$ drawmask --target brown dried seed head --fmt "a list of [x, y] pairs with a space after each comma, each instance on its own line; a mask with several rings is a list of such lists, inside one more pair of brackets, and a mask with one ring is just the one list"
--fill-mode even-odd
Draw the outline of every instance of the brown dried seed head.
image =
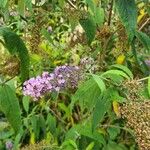
[[120, 110], [121, 110], [122, 117], [127, 119], [127, 125], [135, 131], [136, 139], [137, 142], [140, 149], [141, 150], [149, 150], [150, 148], [150, 101], [148, 100], [146, 101], [136, 102], [132, 102], [132, 101], [127, 103], [122, 106], [121, 106]]

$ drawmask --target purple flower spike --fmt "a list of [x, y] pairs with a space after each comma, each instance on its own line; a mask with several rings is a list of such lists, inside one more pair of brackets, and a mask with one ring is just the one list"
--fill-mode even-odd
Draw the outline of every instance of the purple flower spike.
[[78, 81], [81, 80], [81, 73], [79, 67], [75, 66], [64, 66], [66, 65], [62, 66], [56, 67], [53, 73], [45, 72], [40, 76], [35, 77], [37, 78], [32, 78], [27, 81], [24, 82], [23, 87], [23, 94], [26, 95], [33, 97], [33, 98], [35, 101], [42, 97], [45, 94], [49, 92], [56, 91], [54, 92], [59, 92], [66, 89], [72, 89], [77, 88], [78, 84]]

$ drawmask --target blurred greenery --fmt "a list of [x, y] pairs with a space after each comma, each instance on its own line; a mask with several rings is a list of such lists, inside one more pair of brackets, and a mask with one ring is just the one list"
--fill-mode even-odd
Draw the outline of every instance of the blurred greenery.
[[[45, 0], [1, 0], [0, 3], [0, 150], [76, 150], [150, 150], [150, 144], [149, 137], [150, 133], [150, 120], [147, 109], [150, 105], [150, 25], [150, 4], [148, 0]], [[52, 73], [56, 67], [65, 65], [78, 66], [81, 71], [81, 79], [76, 89], [68, 89], [58, 92], [49, 92], [36, 101], [32, 97], [24, 95], [23, 91], [24, 83], [28, 79], [41, 76], [42, 73], [46, 71]], [[135, 118], [138, 113], [139, 118]], [[134, 123], [139, 125], [134, 127]]]

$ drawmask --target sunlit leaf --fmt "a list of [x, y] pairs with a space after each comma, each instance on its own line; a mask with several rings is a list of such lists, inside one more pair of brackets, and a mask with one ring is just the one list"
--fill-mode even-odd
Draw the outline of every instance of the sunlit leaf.
[[100, 77], [100, 76], [92, 74], [92, 76], [94, 80], [97, 84], [101, 91], [102, 92], [104, 92], [106, 89], [105, 83], [103, 81]]
[[87, 146], [86, 150], [93, 150], [95, 144], [96, 143], [92, 142]]
[[127, 67], [122, 65], [117, 64], [115, 65], [110, 66], [121, 70], [127, 74], [132, 80], [133, 78], [133, 74]]
[[109, 70], [105, 72], [100, 76], [105, 77], [107, 77], [107, 75], [112, 75], [110, 74], [114, 75], [121, 76], [127, 79], [130, 79], [128, 75], [122, 71], [120, 70]]

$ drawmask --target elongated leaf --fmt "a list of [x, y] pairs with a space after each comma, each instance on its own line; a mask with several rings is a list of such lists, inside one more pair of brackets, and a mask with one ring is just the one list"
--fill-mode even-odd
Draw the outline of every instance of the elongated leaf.
[[90, 45], [94, 38], [95, 38], [96, 30], [96, 25], [95, 21], [93, 17], [89, 15], [90, 16], [86, 19], [82, 19], [81, 18], [80, 23], [84, 30], [85, 31], [88, 43]]
[[86, 2], [88, 6], [88, 11], [93, 18], [96, 24], [96, 25], [101, 26], [103, 24], [104, 20], [104, 9], [99, 6], [97, 6], [96, 2], [95, 2], [92, 0], [86, 0]]
[[17, 134], [14, 140], [13, 147], [14, 150], [18, 150], [20, 145], [19, 143], [20, 143], [22, 136], [23, 138], [24, 130], [21, 130], [20, 133]]
[[92, 131], [91, 121], [90, 124], [86, 123], [85, 125], [80, 125], [80, 129], [79, 127], [80, 130], [78, 131], [80, 134], [81, 135], [88, 137], [96, 141], [100, 144], [101, 144], [105, 145], [106, 143], [106, 142], [102, 134], [97, 131], [98, 130]]
[[62, 144], [61, 149], [64, 150], [73, 150], [77, 149], [77, 145], [76, 145], [75, 141], [69, 139], [69, 140], [64, 141]]
[[[39, 125], [42, 132], [45, 137], [46, 134], [46, 122], [43, 115], [41, 113], [39, 116]], [[41, 137], [41, 133], [40, 131], [40, 135]]]
[[115, 0], [115, 4], [119, 14], [120, 18], [126, 29], [128, 34], [129, 40], [131, 42], [135, 34], [135, 32], [137, 24], [137, 12], [136, 7], [135, 0]]
[[95, 16], [95, 21], [98, 26], [102, 26], [104, 22], [104, 17], [105, 13], [104, 15], [104, 9], [100, 7], [97, 7], [95, 11], [94, 18]]
[[55, 134], [56, 130], [56, 118], [54, 117], [50, 114], [48, 114], [46, 122], [47, 126], [47, 130], [49, 130], [51, 134]]
[[127, 79], [130, 79], [128, 75], [122, 71], [120, 70], [109, 70], [105, 72], [100, 76], [104, 76], [107, 77], [107, 75], [112, 75], [110, 74], [115, 75], [121, 76]]
[[131, 71], [125, 66], [117, 64], [115, 65], [110, 66], [118, 69], [119, 69], [123, 71], [132, 79], [133, 79], [133, 75]]
[[4, 45], [8, 50], [10, 53], [10, 54], [14, 55], [17, 54], [20, 59], [21, 67], [20, 65], [21, 75], [21, 80], [24, 81], [29, 77], [29, 58], [28, 51], [25, 45], [20, 37], [9, 29], [10, 28], [0, 27], [0, 37], [1, 35], [4, 39], [5, 44]]
[[23, 104], [23, 106], [26, 112], [28, 113], [29, 109], [29, 101], [30, 97], [26, 96], [24, 96], [22, 100]]
[[105, 96], [101, 95], [97, 101], [96, 105], [95, 106], [94, 112], [93, 113], [92, 126], [92, 130], [94, 130], [101, 121], [102, 121], [105, 114], [110, 107], [109, 107], [111, 103], [110, 102], [107, 96]]
[[93, 14], [94, 13], [96, 8], [96, 6], [94, 2], [92, 1], [94, 0], [86, 0], [86, 3], [90, 9], [90, 12], [91, 10]]
[[96, 143], [92, 142], [87, 146], [86, 150], [93, 150], [95, 144]]
[[38, 139], [39, 138], [40, 130], [39, 117], [38, 115], [33, 115], [31, 118], [31, 122], [34, 135], [35, 133], [35, 138]]
[[146, 49], [146, 51], [150, 53], [150, 37], [144, 33], [142, 32], [136, 32], [136, 36]]
[[81, 136], [87, 137], [92, 139], [100, 144], [105, 145], [106, 143], [106, 142], [103, 136], [99, 131], [95, 130], [92, 132], [92, 129], [91, 122], [86, 122], [86, 124], [83, 123], [75, 125], [66, 133], [66, 138], [65, 138], [66, 140], [70, 139], [75, 140], [80, 136], [83, 135]]
[[79, 87], [79, 88], [76, 92], [73, 98], [73, 101], [79, 101], [79, 103], [81, 107], [81, 108], [88, 107], [90, 109], [92, 109], [94, 107], [97, 100], [101, 93], [101, 91], [96, 82], [92, 79], [91, 79], [87, 81]]
[[105, 83], [103, 81], [100, 77], [100, 76], [92, 74], [92, 76], [94, 80], [97, 84], [101, 91], [102, 92], [104, 92], [106, 89]]
[[3, 85], [1, 86], [0, 87], [0, 109], [5, 115], [10, 123], [14, 129], [17, 134], [20, 130], [22, 125], [21, 120], [21, 113], [18, 100], [13, 90], [7, 85]]

